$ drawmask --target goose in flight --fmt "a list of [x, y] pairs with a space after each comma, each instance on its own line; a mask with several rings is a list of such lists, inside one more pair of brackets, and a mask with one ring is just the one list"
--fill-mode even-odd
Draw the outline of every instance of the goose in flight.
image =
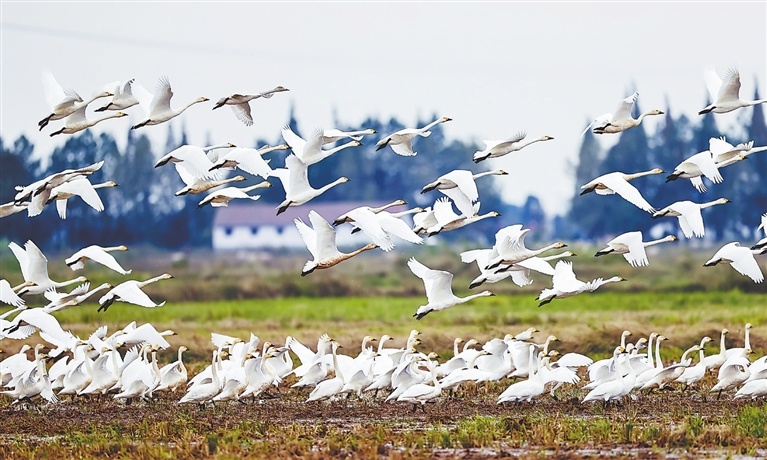
[[238, 168], [252, 175], [261, 177], [266, 180], [272, 173], [272, 169], [268, 164], [270, 160], [265, 160], [262, 156], [270, 152], [278, 150], [288, 150], [290, 146], [285, 144], [274, 146], [264, 146], [258, 149], [237, 147], [231, 150], [221, 157], [217, 159], [209, 169], [211, 171], [221, 169], [233, 169]]
[[523, 141], [528, 133], [522, 130], [506, 140], [483, 140], [486, 149], [475, 152], [473, 156], [473, 162], [478, 163], [489, 158], [497, 158], [519, 150], [531, 144], [544, 141], [553, 140], [553, 137], [546, 135], [524, 142]]
[[632, 267], [640, 267], [649, 265], [645, 249], [646, 247], [666, 242], [672, 242], [678, 239], [676, 236], [670, 235], [660, 239], [644, 242], [641, 230], [621, 234], [607, 243], [607, 247], [596, 252], [594, 256], [597, 257], [608, 254], [621, 254]]
[[113, 118], [118, 118], [127, 116], [127, 114], [123, 112], [116, 112], [97, 119], [88, 119], [85, 114], [86, 110], [86, 106], [83, 106], [75, 111], [66, 118], [65, 126], [59, 130], [55, 131], [50, 134], [51, 137], [61, 134], [73, 134], [91, 127], [103, 121]]
[[152, 301], [147, 294], [142, 291], [142, 288], [150, 284], [161, 280], [174, 278], [172, 275], [166, 273], [144, 281], [128, 280], [116, 286], [111, 289], [99, 299], [100, 306], [97, 312], [106, 311], [116, 301], [126, 302], [148, 308], [160, 307], [164, 305], [164, 301], [158, 304]]
[[48, 273], [48, 260], [32, 240], [28, 240], [23, 248], [14, 242], [9, 243], [9, 247], [19, 262], [23, 277], [27, 283], [16, 293], [20, 296], [27, 294], [42, 294], [50, 288], [60, 288], [77, 283], [87, 282], [89, 280], [82, 276], [66, 281], [60, 282], [56, 282], [50, 279]]
[[324, 269], [332, 267], [362, 252], [373, 249], [377, 247], [375, 243], [368, 244], [350, 253], [343, 253], [338, 250], [336, 243], [336, 233], [334, 228], [323, 218], [313, 210], [309, 214], [309, 219], [311, 223], [312, 227], [307, 226], [301, 219], [294, 219], [295, 224], [308, 249], [312, 255], [313, 260], [307, 261], [302, 270], [301, 275], [304, 276], [310, 274], [316, 269]]
[[349, 181], [348, 177], [342, 177], [318, 189], [311, 187], [308, 180], [308, 166], [304, 163], [296, 156], [292, 154], [285, 159], [286, 167], [274, 170], [272, 174], [280, 179], [286, 194], [285, 200], [279, 204], [277, 214], [278, 215], [285, 211], [289, 206], [299, 206], [315, 198], [335, 186]]
[[250, 95], [234, 94], [230, 96], [224, 97], [218, 100], [212, 110], [214, 110], [228, 104], [232, 109], [238, 119], [247, 126], [253, 126], [253, 120], [251, 114], [251, 108], [249, 102], [256, 99], [261, 98], [267, 99], [272, 97], [275, 94], [281, 92], [289, 91], [289, 89], [282, 86], [278, 86], [270, 90], [260, 93]]
[[446, 271], [433, 270], [418, 262], [415, 258], [411, 258], [408, 262], [409, 269], [424, 282], [427, 299], [427, 304], [418, 307], [417, 312], [413, 315], [418, 321], [431, 312], [436, 311], [440, 311], [469, 301], [475, 298], [485, 296], [493, 296], [493, 292], [487, 291], [461, 298], [454, 295], [451, 286], [453, 274]]
[[271, 187], [271, 182], [263, 181], [259, 183], [248, 187], [239, 188], [235, 187], [227, 187], [210, 192], [205, 198], [198, 203], [198, 208], [204, 207], [205, 205], [209, 204], [214, 207], [225, 207], [233, 199], [248, 199], [254, 201], [259, 199], [261, 195], [248, 195], [249, 192], [258, 188], [266, 188]]
[[282, 134], [283, 138], [293, 151], [293, 154], [307, 166], [313, 165], [339, 151], [349, 147], [360, 146], [361, 142], [354, 140], [331, 149], [325, 150], [321, 148], [323, 144], [324, 135], [324, 131], [318, 128], [305, 140], [293, 132], [289, 126], [282, 127]]
[[686, 238], [692, 238], [693, 235], [699, 238], [703, 237], [705, 233], [701, 210], [715, 205], [728, 203], [731, 201], [726, 198], [720, 198], [714, 201], [703, 203], [695, 203], [691, 201], [678, 201], [654, 213], [652, 218], [658, 218], [666, 216], [677, 217], [681, 228]]
[[322, 140], [323, 145], [331, 144], [343, 139], [351, 139], [357, 141], [361, 141], [364, 135], [372, 135], [378, 132], [374, 129], [369, 129], [345, 132], [337, 129], [327, 129], [323, 131]]
[[588, 282], [584, 282], [577, 279], [573, 271], [571, 262], [563, 261], [558, 261], [555, 267], [555, 272], [552, 278], [553, 287], [549, 289], [543, 289], [536, 299], [540, 301], [539, 308], [557, 298], [563, 298], [570, 297], [585, 292], [592, 292], [605, 284], [616, 282], [625, 281], [625, 279], [619, 276], [615, 276], [607, 279], [598, 278]]
[[713, 266], [722, 263], [729, 263], [737, 272], [750, 278], [756, 283], [760, 283], [764, 281], [764, 277], [751, 249], [747, 247], [742, 246], [737, 242], [732, 242], [725, 245], [716, 252], [704, 265], [706, 267]]
[[580, 196], [594, 191], [600, 195], [618, 194], [627, 201], [633, 204], [644, 211], [652, 213], [656, 210], [643, 198], [638, 190], [633, 186], [629, 184], [629, 181], [644, 176], [663, 173], [663, 169], [655, 168], [653, 170], [631, 174], [626, 174], [622, 172], [613, 172], [598, 177], [581, 187], [581, 191]]
[[76, 92], [70, 89], [64, 90], [49, 71], [43, 71], [43, 84], [45, 97], [47, 102], [51, 108], [51, 113], [37, 123], [40, 131], [51, 121], [63, 119], [72, 114], [79, 109], [84, 109], [89, 104], [99, 98], [112, 96], [112, 93], [108, 91], [102, 91], [95, 94], [89, 99], [84, 101]]
[[134, 83], [133, 88], [134, 93], [146, 115], [145, 119], [132, 127], [131, 129], [137, 129], [149, 125], [156, 125], [167, 121], [179, 115], [193, 105], [210, 100], [205, 97], [200, 97], [196, 99], [176, 110], [171, 109], [170, 102], [173, 94], [169, 80], [163, 76], [159, 81], [156, 89], [154, 95], [150, 93], [139, 84]]
[[431, 134], [430, 129], [442, 123], [451, 121], [452, 119], [448, 117], [442, 117], [421, 128], [406, 128], [384, 137], [376, 143], [376, 151], [384, 149], [388, 144], [396, 154], [403, 156], [414, 156], [418, 153], [413, 151], [412, 141], [416, 136], [427, 137]]
[[723, 79], [718, 75], [714, 68], [707, 66], [704, 70], [704, 79], [711, 98], [713, 102], [700, 111], [699, 116], [710, 112], [717, 113], [727, 113], [745, 107], [753, 106], [767, 102], [767, 99], [748, 101], [740, 100], [739, 93], [741, 85], [739, 71], [734, 68], [729, 69]]
[[719, 169], [747, 158], [742, 154], [735, 155], [719, 162], [716, 161], [717, 156], [707, 150], [691, 156], [676, 166], [671, 174], [666, 179], [666, 183], [681, 178], [688, 178], [696, 189], [702, 193], [708, 190], [702, 180], [702, 176], [704, 176], [716, 184], [723, 182], [723, 178], [720, 173]]
[[101, 264], [123, 275], [131, 274], [131, 270], [125, 270], [110, 253], [116, 251], [128, 251], [127, 247], [123, 245], [110, 247], [104, 247], [96, 245], [90, 245], [76, 252], [66, 259], [65, 262], [73, 271], [83, 269], [86, 262], [91, 261]]
[[135, 105], [140, 104], [138, 100], [132, 93], [132, 86], [135, 80], [136, 79], [131, 79], [121, 84], [118, 82], [115, 87], [111, 101], [107, 104], [94, 110], [97, 112], [102, 112], [108, 110], [113, 110], [122, 111]]

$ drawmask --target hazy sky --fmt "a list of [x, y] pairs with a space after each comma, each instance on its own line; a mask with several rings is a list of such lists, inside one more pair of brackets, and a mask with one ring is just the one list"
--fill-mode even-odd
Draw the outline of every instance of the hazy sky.
[[[54, 122], [40, 134], [36, 123], [50, 112], [42, 92], [41, 71], [48, 67], [60, 83], [86, 97], [108, 82], [135, 78], [151, 91], [162, 74], [169, 77], [175, 95], [171, 106], [178, 107], [202, 95], [214, 100], [234, 92], [255, 93], [283, 84], [291, 91], [253, 103], [254, 127], [244, 127], [228, 108], [212, 111], [213, 102], [194, 106], [174, 121], [177, 129], [184, 122], [192, 143], [203, 144], [207, 140], [249, 145], [257, 138], [275, 139], [293, 104], [302, 131], [332, 127], [334, 116], [344, 124], [359, 124], [366, 116], [395, 117], [409, 125], [434, 113], [455, 119], [442, 127], [448, 137], [477, 141], [508, 137], [522, 129], [532, 138], [546, 134], [556, 138], [488, 164], [511, 172], [503, 179], [507, 201], [520, 204], [529, 193], [540, 195], [548, 212], [564, 212], [575, 183], [569, 167], [576, 162], [581, 133], [590, 117], [613, 111], [618, 101], [637, 89], [642, 110], [670, 107], [675, 116], [684, 113], [696, 121], [707, 96], [701, 70], [711, 64], [721, 72], [734, 65], [742, 72], [742, 98], [752, 98], [756, 84], [763, 97], [767, 92], [767, 2], [583, 3], [173, 3], [1, 2], [1, 33], [0, 133], [8, 142], [24, 132], [37, 146], [38, 156], [64, 142], [64, 136], [47, 136], [64, 122]], [[97, 124], [96, 132], [111, 130], [123, 141], [128, 126], [144, 118], [139, 106], [129, 109], [130, 117]], [[720, 127], [731, 126], [750, 116], [751, 108], [731, 114], [715, 115]], [[140, 129], [162, 143], [168, 128], [163, 124]], [[395, 157], [388, 149], [380, 154]]]

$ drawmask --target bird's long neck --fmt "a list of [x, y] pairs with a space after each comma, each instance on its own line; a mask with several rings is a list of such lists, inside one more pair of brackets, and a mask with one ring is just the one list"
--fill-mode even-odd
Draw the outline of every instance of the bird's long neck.
[[703, 361], [705, 357], [703, 345], [703, 343], [701, 343], [700, 350], [699, 349], [699, 354], [700, 362], [704, 362]]
[[473, 177], [475, 180], [482, 177], [490, 175], [496, 175], [500, 173], [497, 171], [488, 171], [479, 173], [473, 175]]
[[702, 209], [706, 208], [723, 203], [721, 200], [714, 200], [714, 201], [703, 203], [702, 203], [698, 206]]
[[147, 285], [158, 281], [165, 278], [161, 274], [160, 276], [154, 277], [142, 282], [138, 282], [137, 284], [139, 288], [142, 288]]
[[177, 115], [180, 114], [193, 105], [203, 101], [198, 100], [194, 100], [189, 103], [176, 110], [175, 112]]
[[646, 247], [651, 246], [662, 243], [674, 241], [676, 239], [672, 236], [670, 235], [663, 238], [642, 243]]
[[723, 332], [720, 336], [720, 355], [725, 355], [726, 347], [725, 336], [727, 335], [724, 333]]
[[420, 132], [425, 132], [437, 125], [443, 122], [443, 119], [440, 118], [440, 119], [434, 121], [419, 129]]
[[214, 386], [218, 387], [220, 386], [220, 382], [217, 368], [221, 363], [220, 353], [214, 350], [214, 358], [212, 364], [212, 370], [213, 382]]
[[699, 346], [695, 346], [691, 347], [684, 352], [680, 360], [680, 363], [684, 363], [689, 353], [693, 352], [699, 349]]
[[645, 112], [641, 114], [640, 114], [638, 118], [636, 120], [636, 124], [640, 124], [645, 117], [648, 116], [652, 115], [656, 115], [658, 113], [652, 112]]
[[180, 347], [178, 350], [177, 359], [177, 361], [183, 365], [183, 364], [182, 356], [184, 349]]
[[402, 204], [402, 202], [400, 201], [393, 201], [395, 202], [388, 203], [382, 206], [374, 208], [370, 208], [371, 212], [377, 213], [381, 212], [389, 208]]
[[647, 356], [648, 364], [652, 367], [654, 367], [653, 348], [653, 340], [654, 340], [656, 336], [652, 334], [651, 334], [648, 340]]
[[83, 280], [82, 278], [78, 278], [70, 280], [61, 282], [54, 282], [53, 285], [57, 288], [65, 287], [66, 286], [77, 283]]
[[110, 349], [109, 352], [111, 356], [110, 357], [111, 362], [113, 369], [113, 373], [116, 378], [120, 378], [120, 366], [119, 362], [117, 358], [117, 351], [113, 349]]
[[373, 243], [370, 243], [358, 249], [346, 254], [344, 260], [356, 256], [356, 255], [366, 251], [369, 250], [373, 249], [377, 247], [377, 245]]
[[745, 340], [744, 347], [747, 349], [751, 349], [750, 342], [750, 328], [746, 328], [745, 331]]
[[320, 150], [320, 155], [324, 158], [331, 155], [336, 152], [337, 152], [346, 148], [360, 145], [361, 144], [357, 141], [351, 141], [349, 142], [341, 145], [330, 149], [328, 150]]
[[103, 117], [96, 119], [91, 120], [89, 126], [92, 126], [108, 119], [115, 118], [123, 117], [124, 115], [120, 112], [114, 112], [116, 113], [111, 113]]
[[318, 193], [321, 194], [325, 192], [331, 188], [335, 186], [345, 182], [342, 178], [339, 178], [339, 179], [318, 189]]
[[9, 316], [15, 313], [26, 309], [28, 307], [24, 306], [19, 306], [21, 307], [16, 307], [16, 308], [4, 313], [1, 316], [0, 314], [0, 319], [4, 319]]
[[573, 255], [568, 251], [562, 253], [544, 257], [541, 257], [542, 260], [547, 261], [555, 260], [564, 258]]
[[344, 382], [344, 378], [341, 370], [338, 364], [337, 357], [337, 346], [333, 346], [331, 349], [334, 369], [336, 376], [343, 382]]
[[492, 295], [489, 291], [483, 291], [483, 292], [465, 297], [461, 299], [461, 303], [464, 303], [469, 301], [475, 298]]
[[663, 368], [663, 366], [660, 353], [660, 345], [661, 341], [660, 338], [656, 340], [655, 353], [655, 367], [659, 369]]
[[459, 353], [459, 351], [458, 346], [460, 342], [457, 338], [454, 342], [454, 353], [453, 355], [454, 357], [458, 355]]
[[626, 174], [624, 175], [624, 179], [628, 181], [641, 177], [651, 175], [657, 174], [661, 173], [657, 170], [649, 170], [651, 171], [647, 171], [630, 174]]

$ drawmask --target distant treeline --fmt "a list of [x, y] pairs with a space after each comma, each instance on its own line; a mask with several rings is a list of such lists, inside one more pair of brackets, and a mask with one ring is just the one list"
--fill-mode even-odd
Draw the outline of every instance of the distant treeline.
[[[187, 142], [185, 133], [177, 140], [170, 127], [164, 147], [153, 146], [147, 137], [129, 130], [125, 149], [121, 150], [110, 133], [94, 137], [90, 131], [69, 138], [65, 144], [52, 152], [45, 166], [33, 152], [35, 146], [23, 135], [10, 144], [0, 136], [0, 204], [13, 200], [16, 185], [26, 185], [52, 173], [105, 160], [103, 168], [89, 179], [94, 183], [115, 180], [119, 187], [99, 190], [106, 209], [100, 214], [77, 199], [70, 200], [66, 220], [60, 220], [53, 206], [32, 219], [24, 212], [0, 219], [0, 238], [21, 242], [30, 238], [43, 248], [70, 248], [93, 244], [118, 244], [147, 243], [163, 248], [210, 247], [213, 208], [196, 208], [202, 196], [173, 196], [183, 185], [172, 165], [154, 168], [157, 158]], [[452, 169], [467, 169], [478, 172], [491, 168], [486, 164], [475, 165], [470, 159], [479, 146], [455, 140], [447, 141], [438, 125], [428, 140], [416, 141], [417, 156], [390, 162], [394, 155], [375, 151], [374, 143], [382, 136], [406, 127], [394, 118], [388, 121], [368, 118], [356, 126], [336, 126], [344, 131], [371, 127], [379, 133], [363, 139], [364, 145], [336, 154], [309, 168], [310, 181], [316, 188], [343, 176], [351, 178], [348, 184], [330, 189], [316, 200], [334, 201], [338, 200], [373, 201], [404, 199], [412, 206], [430, 206], [439, 193], [419, 194], [422, 186]], [[464, 229], [441, 236], [450, 240], [472, 240], [491, 244], [496, 229], [516, 222], [535, 229], [533, 238], [542, 240], [556, 234], [556, 239], [596, 240], [629, 230], [646, 230], [660, 222], [618, 197], [579, 196], [576, 188], [568, 214], [548, 220], [538, 199], [531, 195], [521, 207], [502, 203], [500, 189], [491, 179], [479, 181], [481, 213], [497, 210], [503, 217], [485, 220]], [[675, 118], [669, 109], [655, 134], [648, 136], [643, 125], [621, 134], [618, 143], [604, 153], [594, 134], [585, 134], [575, 175], [579, 186], [604, 173], [616, 171], [631, 173], [660, 167], [668, 173], [686, 157], [708, 148], [709, 138], [722, 136], [715, 123], [715, 115], [706, 115], [693, 122], [683, 115]], [[706, 214], [707, 239], [751, 238], [760, 214], [767, 211], [767, 186], [762, 182], [767, 175], [767, 151], [721, 171], [726, 181], [710, 187], [708, 193], [700, 194], [685, 179], [666, 184], [661, 176], [651, 176], [636, 184], [646, 199], [658, 209], [678, 200], [710, 201], [723, 195], [733, 201]], [[727, 136], [730, 143], [754, 140], [755, 145], [767, 145], [767, 131], [762, 106], [755, 106], [749, 126], [743, 126], [743, 138]], [[263, 202], [278, 203], [284, 198], [283, 187], [275, 177], [271, 189], [261, 189]], [[272, 168], [283, 167], [285, 151], [266, 154]], [[281, 137], [257, 141], [255, 146], [283, 144]], [[292, 116], [288, 123], [297, 133], [303, 133]], [[252, 179], [237, 185], [242, 187], [261, 180]]]

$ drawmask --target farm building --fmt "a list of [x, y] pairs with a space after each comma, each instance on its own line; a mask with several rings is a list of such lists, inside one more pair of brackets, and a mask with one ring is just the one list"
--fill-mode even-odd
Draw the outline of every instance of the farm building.
[[[282, 214], [276, 216], [276, 204], [231, 204], [227, 207], [217, 208], [213, 219], [212, 244], [214, 250], [221, 251], [251, 249], [255, 250], [305, 248], [304, 243], [294, 223], [296, 217], [309, 224], [308, 214], [313, 209], [329, 222], [352, 209], [362, 206], [378, 207], [387, 204], [384, 202], [323, 202], [289, 208]], [[371, 242], [362, 232], [351, 233], [352, 227], [348, 224], [336, 226], [338, 247], [342, 250], [355, 248]], [[393, 212], [405, 210], [406, 206], [399, 206], [388, 209]]]

